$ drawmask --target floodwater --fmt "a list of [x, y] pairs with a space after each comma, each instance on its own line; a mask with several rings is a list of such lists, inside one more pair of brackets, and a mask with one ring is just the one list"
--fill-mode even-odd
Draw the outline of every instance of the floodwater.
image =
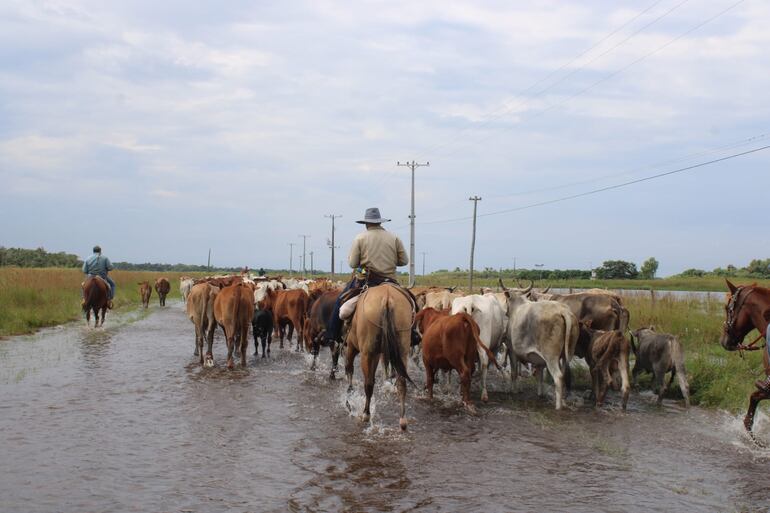
[[[537, 398], [534, 383], [526, 382], [522, 393], [511, 395], [501, 374], [492, 369], [490, 401], [473, 417], [462, 409], [456, 389], [428, 401], [421, 390], [408, 388], [409, 431], [399, 431], [395, 387], [378, 376], [372, 422], [363, 425], [357, 418], [363, 403], [360, 379], [349, 397], [344, 380], [328, 381], [329, 352], [323, 349], [319, 371], [310, 371], [308, 357], [274, 345], [271, 360], [250, 358], [248, 369], [226, 370], [221, 332], [214, 344], [216, 367], [202, 370], [193, 356], [193, 329], [179, 303], [132, 318], [109, 315], [104, 330], [70, 325], [0, 342], [0, 510], [7, 512], [100, 512], [469, 511], [473, 512], [524, 511], [683, 511], [768, 511], [770, 451], [755, 448], [742, 434], [739, 417], [692, 408], [688, 412], [672, 400], [657, 408], [651, 393], [632, 393], [628, 413], [620, 411], [616, 395], [601, 411], [582, 403], [580, 391], [572, 393], [567, 410], [554, 412], [552, 398]], [[770, 441], [770, 421], [761, 413], [756, 426], [759, 437]], [[420, 388], [425, 378], [415, 366], [409, 369]]]

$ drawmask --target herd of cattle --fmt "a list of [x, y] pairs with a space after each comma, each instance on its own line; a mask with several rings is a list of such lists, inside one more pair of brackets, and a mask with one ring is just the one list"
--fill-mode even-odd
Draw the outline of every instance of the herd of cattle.
[[[456, 371], [460, 377], [463, 402], [470, 411], [475, 410], [470, 395], [471, 376], [477, 366], [481, 373], [481, 401], [487, 401], [487, 369], [492, 363], [499, 369], [510, 366], [509, 376], [514, 388], [518, 391], [518, 378], [524, 368], [538, 377], [538, 394], [542, 395], [545, 370], [553, 378], [556, 409], [563, 407], [564, 393], [571, 388], [570, 362], [575, 358], [583, 358], [590, 372], [596, 405], [601, 406], [610, 387], [621, 392], [623, 409], [627, 403], [631, 384], [629, 374], [635, 379], [640, 372], [652, 372], [659, 403], [676, 376], [685, 404], [690, 406], [682, 346], [675, 336], [656, 332], [652, 327], [629, 331], [630, 316], [621, 296], [602, 289], [566, 294], [555, 294], [527, 287], [506, 288], [501, 281], [499, 291], [483, 288], [481, 294], [465, 294], [453, 288], [417, 287], [410, 290], [416, 299], [415, 325], [421, 342], [412, 349], [416, 362], [421, 359], [426, 372], [426, 383], [430, 397], [437, 370]], [[296, 331], [296, 350], [313, 353], [313, 369], [321, 346], [328, 346], [332, 354], [331, 378], [336, 370], [341, 346], [325, 339], [326, 323], [345, 284], [324, 279], [307, 280], [237, 276], [222, 276], [197, 279], [180, 277], [180, 289], [186, 304], [186, 311], [195, 328], [195, 353], [204, 367], [213, 366], [212, 346], [216, 325], [223, 327], [227, 346], [227, 366], [232, 369], [234, 356], [240, 355], [242, 365], [247, 365], [248, 330], [251, 325], [256, 355], [261, 344], [261, 358], [269, 356], [272, 337], [277, 336], [283, 349], [284, 337], [290, 342]], [[163, 305], [169, 289], [168, 279], [161, 278], [154, 284]], [[146, 281], [139, 284], [144, 306], [149, 301], [150, 287]], [[630, 356], [635, 358], [633, 373], [629, 372]], [[665, 377], [669, 371], [672, 375], [666, 384]], [[503, 367], [498, 363], [498, 356], [502, 357]]]

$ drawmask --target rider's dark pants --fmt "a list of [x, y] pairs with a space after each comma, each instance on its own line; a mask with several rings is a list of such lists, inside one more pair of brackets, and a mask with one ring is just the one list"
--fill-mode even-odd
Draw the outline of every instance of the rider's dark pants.
[[327, 321], [327, 327], [325, 337], [328, 340], [333, 341], [337, 341], [340, 339], [343, 322], [339, 317], [339, 313], [342, 303], [342, 297], [351, 289], [356, 285], [358, 281], [357, 278], [353, 277], [343, 290], [336, 300], [331, 316]]

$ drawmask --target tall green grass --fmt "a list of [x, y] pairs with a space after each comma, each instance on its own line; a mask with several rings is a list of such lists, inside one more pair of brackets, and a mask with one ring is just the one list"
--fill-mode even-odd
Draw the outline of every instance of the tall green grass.
[[[79, 319], [83, 316], [80, 306], [83, 275], [78, 269], [44, 268], [25, 268], [3, 267], [0, 271], [0, 336], [5, 336], [32, 333], [38, 329]], [[116, 310], [136, 307], [141, 305], [137, 282], [146, 280], [153, 284], [156, 278], [166, 276], [172, 284], [169, 298], [180, 298], [178, 277], [186, 273], [172, 273], [125, 271], [112, 271], [111, 276], [117, 285], [114, 305]], [[152, 302], [157, 302], [157, 296], [153, 290]]]

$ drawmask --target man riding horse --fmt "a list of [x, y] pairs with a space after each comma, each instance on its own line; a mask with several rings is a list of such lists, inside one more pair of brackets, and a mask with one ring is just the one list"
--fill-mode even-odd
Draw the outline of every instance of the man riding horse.
[[357, 271], [338, 298], [331, 316], [327, 323], [325, 338], [331, 342], [340, 342], [343, 320], [351, 318], [363, 286], [373, 286], [388, 282], [398, 284], [396, 277], [396, 267], [407, 265], [409, 261], [402, 242], [396, 235], [385, 230], [380, 224], [391, 220], [382, 218], [379, 209], [375, 207], [366, 209], [364, 219], [355, 222], [366, 225], [366, 231], [358, 234], [353, 241], [349, 256], [349, 266]]
[[[105, 280], [109, 286], [107, 308], [113, 309], [113, 300], [115, 292], [115, 282], [109, 277], [108, 272], [114, 269], [108, 257], [102, 255], [100, 245], [93, 246], [93, 254], [84, 262], [82, 270], [87, 277], [92, 276], [97, 276]], [[85, 298], [83, 296], [82, 307], [85, 308]]]

